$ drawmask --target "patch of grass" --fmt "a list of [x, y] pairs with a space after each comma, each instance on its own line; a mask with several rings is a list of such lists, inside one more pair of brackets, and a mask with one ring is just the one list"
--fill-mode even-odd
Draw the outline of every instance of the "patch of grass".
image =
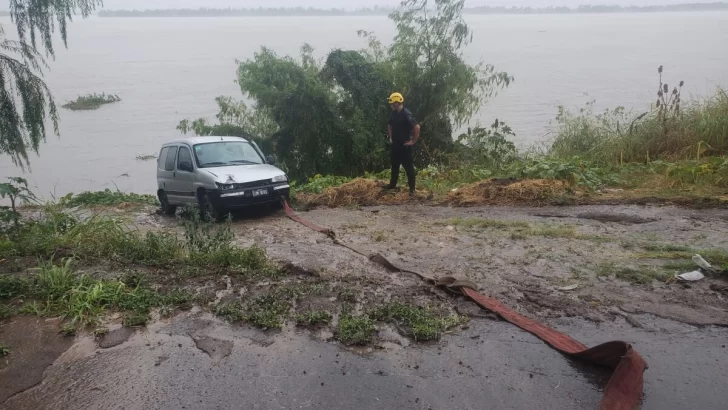
[[438, 225], [446, 226], [445, 225], [459, 226], [467, 228], [477, 228], [481, 229], [492, 228], [502, 229], [511, 228], [528, 228], [530, 224], [524, 221], [518, 221], [498, 220], [483, 218], [455, 218], [435, 223]]
[[[725, 131], [728, 127], [728, 94], [723, 90], [718, 89], [712, 97], [693, 101], [681, 100], [678, 111], [675, 106], [665, 102], [647, 114], [626, 112], [623, 108], [598, 113], [592, 112], [593, 102], [575, 115], [561, 108], [557, 120], [559, 125], [551, 151], [552, 155], [562, 158], [583, 157], [588, 160], [601, 163], [640, 163], [647, 159], [673, 158], [701, 152], [706, 155], [717, 153], [725, 153], [728, 149], [728, 139]], [[679, 95], [679, 89], [671, 90], [664, 84], [665, 89], [660, 88], [660, 96], [674, 101], [675, 95]]]
[[26, 297], [33, 300], [21, 308], [22, 313], [44, 316], [61, 316], [69, 320], [69, 325], [84, 326], [97, 323], [102, 315], [111, 309], [127, 313], [124, 320], [138, 322], [139, 317], [147, 317], [152, 308], [171, 305], [176, 306], [188, 303], [194, 298], [191, 294], [181, 291], [174, 291], [167, 293], [159, 293], [148, 287], [140, 284], [132, 288], [120, 281], [99, 280], [74, 271], [71, 259], [67, 259], [58, 264], [48, 263], [41, 266], [40, 272], [27, 287]]
[[536, 223], [521, 221], [496, 220], [484, 218], [457, 218], [435, 223], [438, 225], [448, 225], [459, 226], [471, 229], [494, 229], [505, 230], [509, 235], [511, 239], [520, 240], [535, 236], [555, 238], [596, 239], [604, 240], [604, 238], [579, 234], [574, 225], [567, 225]]
[[446, 315], [428, 308], [397, 303], [392, 303], [374, 310], [369, 314], [374, 320], [389, 321], [393, 321], [407, 329], [408, 336], [410, 336], [417, 341], [439, 340], [443, 333], [448, 329], [468, 321], [467, 317], [455, 315]]
[[109, 333], [109, 329], [106, 327], [99, 327], [95, 329], [94, 328], [93, 335], [96, 337], [102, 337], [107, 334]]
[[249, 323], [257, 327], [264, 329], [282, 328], [283, 325], [291, 306], [287, 301], [279, 299], [271, 295], [264, 295], [255, 298], [246, 308], [245, 313], [245, 320]]
[[0, 320], [13, 316], [16, 313], [14, 308], [11, 306], [0, 304]]
[[671, 259], [675, 260], [684, 259], [688, 260], [697, 254], [701, 255], [705, 260], [714, 265], [720, 266], [724, 264], [728, 264], [728, 250], [715, 248], [709, 249], [705, 249], [693, 248], [685, 245], [667, 244], [643, 244], [640, 246], [649, 252], [639, 253], [635, 255], [636, 258], [647, 259]]
[[75, 111], [80, 110], [95, 110], [106, 104], [109, 104], [121, 101], [120, 97], [116, 95], [103, 93], [99, 94], [94, 93], [82, 96], [78, 96], [76, 100], [70, 101], [61, 106], [64, 108]]
[[244, 309], [242, 304], [238, 302], [233, 303], [226, 303], [218, 305], [215, 310], [215, 314], [231, 322], [235, 322], [242, 321], [245, 319]]
[[9, 347], [1, 343], [0, 344], [0, 357], [4, 357], [10, 355], [11, 353], [11, 351]]
[[301, 313], [297, 314], [294, 318], [297, 325], [300, 326], [313, 326], [329, 324], [332, 319], [332, 315], [327, 311], [308, 311], [310, 312]]
[[613, 263], [603, 263], [597, 266], [596, 273], [597, 276], [609, 276], [613, 275], [617, 278], [636, 284], [648, 284], [655, 280], [662, 281], [666, 281], [671, 275], [663, 270], [652, 266], [628, 267], [630, 266], [618, 266]]
[[144, 155], [140, 155], [136, 156], [136, 159], [139, 160], [144, 161], [153, 160], [157, 158], [156, 154], [146, 154]]
[[32, 282], [29, 278], [15, 275], [4, 275], [0, 274], [0, 300], [4, 300], [16, 298], [25, 295], [31, 290]]
[[347, 314], [340, 317], [336, 333], [338, 340], [347, 345], [363, 345], [369, 343], [375, 329], [374, 322], [367, 316], [352, 316]]
[[698, 269], [697, 265], [691, 260], [687, 261], [682, 261], [670, 262], [662, 265], [662, 268], [666, 270], [673, 270], [679, 272], [677, 273], [682, 273]]
[[[183, 220], [184, 238], [178, 238], [174, 233], [148, 231], [143, 233], [129, 229], [118, 220], [109, 217], [99, 216], [82, 220], [61, 211], [61, 206], [42, 208], [42, 219], [24, 222], [18, 234], [13, 236], [12, 241], [3, 241], [4, 237], [0, 235], [3, 253], [0, 257], [13, 256], [33, 256], [43, 258], [52, 258], [54, 254], [59, 253], [88, 261], [102, 260], [127, 265], [170, 266], [174, 265], [197, 266], [207, 269], [224, 268], [233, 270], [246, 275], [255, 275], [267, 278], [280, 278], [286, 273], [269, 260], [264, 249], [257, 246], [238, 248], [234, 242], [235, 237], [228, 224], [218, 224], [196, 220]], [[0, 281], [0, 299], [4, 288], [9, 288], [10, 284]]]
[[60, 333], [64, 335], [65, 336], [74, 336], [78, 333], [77, 332], [76, 326], [72, 323], [66, 323], [60, 328]]
[[676, 244], [654, 243], [644, 243], [639, 246], [648, 251], [653, 252], [691, 252], [692, 248], [688, 246], [684, 245]]
[[149, 195], [143, 195], [132, 193], [127, 193], [120, 191], [114, 191], [107, 189], [103, 191], [89, 192], [83, 192], [79, 194], [75, 194], [71, 193], [60, 199], [59, 204], [66, 207], [89, 206], [116, 206], [127, 203], [159, 206], [158, 200], [155, 196]]
[[319, 194], [325, 191], [327, 188], [339, 186], [350, 181], [354, 178], [349, 177], [316, 175], [311, 178], [304, 184], [291, 183], [292, 187], [295, 192], [301, 192]]
[[354, 289], [348, 288], [340, 288], [337, 293], [337, 299], [342, 302], [348, 303], [352, 303], [352, 304], [357, 302], [357, 293]]
[[150, 318], [149, 313], [145, 312], [131, 312], [124, 315], [122, 322], [123, 326], [128, 327], [137, 327], [146, 325]]

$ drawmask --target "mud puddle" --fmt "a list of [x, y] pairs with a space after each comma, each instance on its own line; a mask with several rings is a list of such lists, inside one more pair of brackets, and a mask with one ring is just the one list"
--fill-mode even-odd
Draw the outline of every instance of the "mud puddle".
[[16, 316], [0, 325], [0, 340], [10, 348], [10, 355], [0, 358], [0, 402], [4, 401], [14, 394], [35, 386], [42, 381], [44, 372], [57, 359], [73, 345], [74, 337], [67, 337], [60, 334], [59, 320], [25, 316]]

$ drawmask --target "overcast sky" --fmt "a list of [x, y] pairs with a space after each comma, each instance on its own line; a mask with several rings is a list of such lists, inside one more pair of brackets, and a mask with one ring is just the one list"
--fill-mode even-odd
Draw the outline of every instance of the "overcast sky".
[[[213, 8], [230, 7], [239, 8], [264, 6], [269, 7], [295, 7], [300, 6], [304, 7], [331, 8], [351, 8], [370, 7], [376, 5], [389, 6], [398, 5], [401, 0], [105, 0], [104, 4], [106, 9], [152, 9], [175, 8], [195, 8], [204, 7]], [[466, 6], [496, 5], [503, 6], [531, 6], [535, 7], [556, 6], [570, 6], [602, 4], [637, 5], [657, 5], [687, 3], [711, 2], [717, 0], [466, 0]], [[0, 9], [7, 9], [9, 0], [0, 0]]]

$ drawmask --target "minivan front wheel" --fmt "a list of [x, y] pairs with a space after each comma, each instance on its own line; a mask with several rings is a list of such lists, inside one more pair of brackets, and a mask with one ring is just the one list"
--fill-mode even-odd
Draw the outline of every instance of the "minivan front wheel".
[[215, 221], [220, 221], [224, 220], [227, 215], [227, 212], [225, 212], [213, 203], [206, 192], [203, 192], [198, 195], [199, 206], [200, 210], [200, 216], [202, 220], [206, 221], [210, 220]]
[[177, 207], [170, 204], [167, 196], [164, 191], [158, 191], [158, 197], [161, 207], [162, 213], [169, 216], [175, 215]]

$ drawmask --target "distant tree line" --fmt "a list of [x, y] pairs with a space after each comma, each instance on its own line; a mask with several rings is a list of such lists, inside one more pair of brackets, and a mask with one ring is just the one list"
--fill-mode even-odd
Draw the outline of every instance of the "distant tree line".
[[[105, 17], [213, 17], [236, 16], [385, 16], [395, 12], [394, 8], [377, 6], [372, 8], [363, 8], [355, 10], [348, 10], [335, 8], [327, 9], [297, 7], [293, 8], [210, 8], [188, 9], [158, 9], [136, 10], [101, 10], [98, 16]], [[685, 4], [646, 6], [592, 5], [584, 5], [573, 8], [567, 7], [547, 7], [543, 8], [523, 7], [487, 6], [464, 8], [462, 14], [575, 14], [598, 13], [625, 13], [670, 12], [705, 11], [728, 10], [728, 2], [714, 2], [712, 3], [693, 3]]]

